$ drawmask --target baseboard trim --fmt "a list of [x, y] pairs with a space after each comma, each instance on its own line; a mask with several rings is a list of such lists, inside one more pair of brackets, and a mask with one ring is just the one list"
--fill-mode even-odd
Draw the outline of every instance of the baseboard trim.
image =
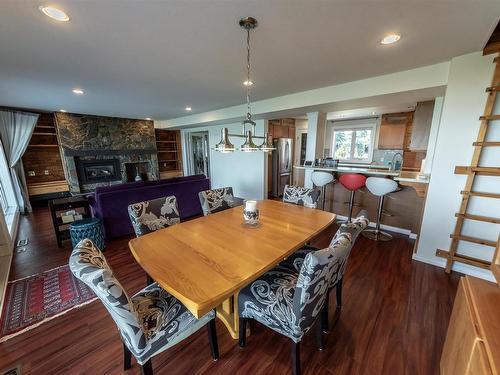
[[[419, 236], [416, 234], [411, 232], [411, 230], [403, 228], [381, 224], [380, 227], [381, 229], [398, 233], [408, 236], [411, 239], [415, 239]], [[347, 216], [339, 215], [337, 215], [337, 219], [342, 220], [347, 220]], [[369, 227], [375, 227], [377, 223], [373, 222], [369, 222]]]
[[[456, 262], [455, 261], [452, 267], [452, 271], [464, 274], [483, 279], [488, 281], [495, 282], [496, 281], [491, 271], [487, 270], [480, 269], [476, 267], [470, 266]], [[433, 258], [423, 257], [416, 253], [413, 253], [412, 259], [417, 261], [435, 266], [444, 269], [446, 265], [446, 260], [442, 258], [434, 257]]]

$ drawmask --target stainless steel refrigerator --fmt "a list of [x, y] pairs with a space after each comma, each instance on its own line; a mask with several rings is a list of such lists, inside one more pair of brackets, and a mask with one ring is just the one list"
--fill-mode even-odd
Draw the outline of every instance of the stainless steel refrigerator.
[[273, 141], [276, 150], [273, 151], [272, 162], [272, 196], [277, 197], [281, 197], [283, 194], [284, 188], [286, 184], [291, 184], [291, 180], [293, 159], [293, 138], [280, 138]]

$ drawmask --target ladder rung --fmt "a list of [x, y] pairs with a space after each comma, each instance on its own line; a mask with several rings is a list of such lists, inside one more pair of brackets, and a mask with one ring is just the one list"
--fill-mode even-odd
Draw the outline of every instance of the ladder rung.
[[488, 87], [486, 90], [486, 92], [491, 92], [500, 91], [500, 86], [490, 86], [492, 87]]
[[451, 258], [452, 260], [471, 265], [486, 269], [487, 269], [491, 266], [491, 262], [486, 261], [482, 259], [467, 256], [459, 254], [456, 254], [452, 256], [449, 252], [441, 249], [437, 249], [436, 253], [436, 257], [437, 256], [448, 259]]
[[500, 176], [500, 167], [475, 167], [461, 166], [457, 166], [456, 165], [454, 174], [466, 174], [475, 173], [480, 175], [499, 176]]
[[462, 214], [460, 213], [456, 213], [455, 216], [461, 218], [478, 221], [487, 222], [496, 224], [500, 224], [500, 218], [488, 217], [487, 216], [475, 215], [466, 213]]
[[495, 146], [500, 146], [500, 142], [484, 141], [486, 142], [474, 142], [473, 145], [474, 146], [488, 147]]
[[455, 239], [456, 239], [468, 242], [475, 243], [483, 245], [492, 247], [496, 247], [496, 242], [494, 241], [487, 240], [469, 236], [463, 235], [450, 234], [450, 238]]
[[463, 195], [467, 195], [479, 197], [493, 198], [500, 199], [500, 194], [496, 193], [481, 192], [471, 191], [461, 191], [462, 196]]
[[482, 116], [478, 119], [482, 121], [484, 120], [489, 121], [496, 120], [500, 120], [500, 115], [491, 115], [487, 116]]

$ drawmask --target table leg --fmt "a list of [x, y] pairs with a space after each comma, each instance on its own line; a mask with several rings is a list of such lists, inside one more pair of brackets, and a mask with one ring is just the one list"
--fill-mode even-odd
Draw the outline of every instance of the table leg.
[[[232, 338], [236, 340], [239, 338], [239, 327], [238, 304], [238, 291], [232, 296], [223, 302], [217, 309], [217, 317], [223, 322]], [[247, 324], [247, 336], [251, 335], [250, 334], [250, 330]]]

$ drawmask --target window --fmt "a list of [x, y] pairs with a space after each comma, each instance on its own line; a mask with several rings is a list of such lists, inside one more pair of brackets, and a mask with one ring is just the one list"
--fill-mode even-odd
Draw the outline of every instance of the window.
[[333, 127], [333, 158], [346, 161], [371, 162], [373, 151], [373, 140], [375, 132], [374, 126], [361, 126], [356, 127]]
[[2, 187], [2, 183], [0, 180], [0, 207], [3, 211], [5, 213], [8, 207], [6, 197], [3, 186]]

